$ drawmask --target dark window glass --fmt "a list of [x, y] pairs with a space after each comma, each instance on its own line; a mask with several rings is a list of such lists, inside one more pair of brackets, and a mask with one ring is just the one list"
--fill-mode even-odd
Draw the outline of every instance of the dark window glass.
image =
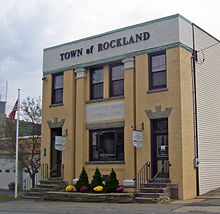
[[117, 161], [124, 160], [124, 132], [123, 128], [120, 128], [116, 129], [112, 129], [100, 130], [90, 131], [90, 160], [93, 161]]
[[9, 173], [10, 171], [11, 170], [7, 169], [6, 168], [5, 173]]
[[124, 94], [124, 75], [123, 64], [119, 63], [121, 64], [114, 64], [110, 65], [110, 97], [115, 96], [125, 95]]
[[166, 54], [164, 53], [159, 53], [157, 54], [153, 54], [149, 55], [149, 61], [150, 59], [149, 66], [150, 64], [149, 74], [149, 78], [150, 82], [149, 83], [150, 89], [164, 88], [167, 86], [166, 73]]
[[64, 73], [60, 74], [53, 75], [53, 84], [52, 99], [52, 104], [64, 103], [63, 102], [63, 74]]
[[100, 68], [92, 68], [90, 71], [90, 99], [96, 99], [103, 98], [103, 67], [98, 67]]

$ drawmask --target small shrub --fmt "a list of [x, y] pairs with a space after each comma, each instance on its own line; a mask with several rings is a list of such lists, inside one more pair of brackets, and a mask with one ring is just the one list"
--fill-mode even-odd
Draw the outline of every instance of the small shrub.
[[105, 184], [105, 188], [106, 192], [116, 192], [116, 190], [119, 186], [119, 183], [117, 179], [115, 171], [112, 169], [112, 170], [109, 177], [107, 179]]
[[97, 167], [93, 176], [93, 178], [90, 185], [93, 190], [94, 190], [94, 188], [98, 186], [102, 186], [103, 187], [104, 186], [102, 181], [102, 177], [100, 172], [98, 168], [99, 167]]
[[80, 175], [79, 179], [75, 185], [76, 190], [79, 191], [80, 191], [80, 188], [84, 186], [88, 188], [89, 190], [89, 185], [88, 176], [84, 168], [84, 166]]

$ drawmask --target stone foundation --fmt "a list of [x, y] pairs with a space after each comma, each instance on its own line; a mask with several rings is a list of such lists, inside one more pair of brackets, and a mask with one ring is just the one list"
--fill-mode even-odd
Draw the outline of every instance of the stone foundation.
[[82, 202], [101, 202], [120, 203], [133, 203], [134, 201], [134, 194], [130, 193], [96, 193], [87, 193], [69, 192], [46, 192], [44, 196], [44, 200], [59, 201], [63, 201]]

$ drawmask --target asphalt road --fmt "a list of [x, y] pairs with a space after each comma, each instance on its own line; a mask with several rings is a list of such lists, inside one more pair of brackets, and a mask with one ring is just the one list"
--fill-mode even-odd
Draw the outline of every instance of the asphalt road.
[[182, 213], [191, 213], [196, 214], [209, 213], [211, 214], [216, 213], [220, 213], [220, 199], [216, 199], [202, 200], [201, 199], [196, 201], [184, 203], [186, 202], [179, 202], [167, 204], [143, 204], [131, 203], [123, 204], [101, 203], [83, 203], [69, 202], [41, 201], [27, 200], [5, 201], [0, 201], [0, 214], [40, 214], [68, 214], [72, 213], [77, 214], [136, 214], [160, 214], [171, 213], [175, 214]]

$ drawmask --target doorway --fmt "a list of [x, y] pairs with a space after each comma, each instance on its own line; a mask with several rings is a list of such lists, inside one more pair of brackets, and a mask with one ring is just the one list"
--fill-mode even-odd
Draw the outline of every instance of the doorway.
[[153, 179], [156, 175], [158, 179], [159, 178], [169, 178], [169, 164], [168, 159], [169, 161], [168, 153], [169, 149], [168, 140], [168, 120], [166, 117], [165, 119], [161, 119], [151, 120], [151, 170], [151, 176]]
[[61, 177], [62, 175], [62, 151], [59, 151], [55, 149], [55, 137], [58, 136], [62, 136], [62, 128], [52, 128], [51, 131], [51, 156], [50, 173], [50, 177]]

